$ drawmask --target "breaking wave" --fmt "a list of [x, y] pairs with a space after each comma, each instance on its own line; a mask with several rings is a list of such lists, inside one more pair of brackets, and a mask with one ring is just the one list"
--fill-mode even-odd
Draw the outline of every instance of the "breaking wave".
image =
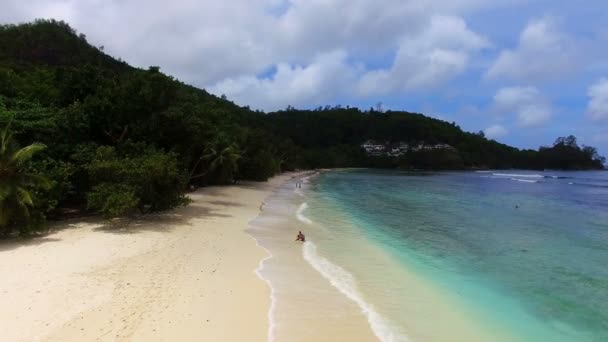
[[524, 179], [511, 178], [512, 181], [522, 182], [529, 183], [537, 183], [540, 181], [536, 180]]
[[537, 174], [519, 174], [501, 173], [494, 173], [491, 175], [501, 177], [509, 177], [528, 178], [545, 178], [545, 176]]
[[301, 204], [296, 213], [296, 216], [298, 220], [306, 224], [311, 224], [313, 223], [310, 219], [303, 215], [303, 213], [308, 207], [308, 206], [306, 202]]
[[386, 342], [407, 341], [406, 337], [399, 334], [392, 329], [388, 323], [379, 313], [375, 311], [372, 305], [364, 300], [363, 296], [358, 292], [354, 276], [339, 266], [334, 264], [317, 253], [317, 247], [310, 241], [304, 242], [303, 253], [304, 259], [339, 291], [358, 305], [366, 317], [373, 332], [380, 341]]

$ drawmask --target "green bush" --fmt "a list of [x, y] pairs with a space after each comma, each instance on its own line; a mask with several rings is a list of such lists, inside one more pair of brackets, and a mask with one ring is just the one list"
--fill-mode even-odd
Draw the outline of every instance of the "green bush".
[[90, 208], [94, 208], [101, 212], [107, 219], [127, 215], [133, 212], [139, 207], [140, 201], [135, 192], [135, 189], [123, 184], [116, 184], [104, 183], [94, 187], [87, 195], [88, 204]]
[[44, 175], [49, 179], [49, 183], [47, 187], [38, 187], [34, 188], [34, 206], [47, 216], [54, 215], [60, 204], [64, 202], [74, 191], [73, 185], [71, 179], [75, 171], [75, 166], [66, 162], [54, 160], [46, 157], [45, 159], [33, 161], [28, 169], [31, 173]]
[[187, 179], [185, 173], [180, 171], [177, 166], [177, 156], [172, 153], [167, 153], [142, 144], [127, 143], [117, 148], [106, 146], [99, 147], [87, 168], [92, 186], [92, 190], [87, 195], [88, 208], [98, 211], [108, 218], [127, 214], [136, 209], [143, 213], [165, 210], [187, 204], [188, 200], [183, 194]]

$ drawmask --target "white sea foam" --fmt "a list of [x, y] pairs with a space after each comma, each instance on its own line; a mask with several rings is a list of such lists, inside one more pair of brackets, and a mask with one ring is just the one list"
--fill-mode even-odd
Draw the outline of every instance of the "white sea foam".
[[319, 173], [321, 172], [315, 172], [313, 173], [301, 178], [302, 183], [307, 184], [309, 183], [311, 179], [316, 177], [321, 174]]
[[520, 174], [500, 173], [493, 173], [494, 176], [505, 177], [510, 177], [529, 178], [544, 178], [545, 176], [537, 174]]
[[313, 223], [310, 219], [303, 215], [303, 213], [308, 207], [308, 206], [306, 202], [301, 204], [296, 213], [296, 216], [298, 220], [309, 225]]
[[296, 188], [294, 191], [296, 194], [302, 197], [306, 197], [305, 196], [299, 188]]
[[371, 304], [365, 301], [363, 297], [357, 289], [356, 282], [353, 275], [318, 254], [316, 246], [310, 241], [304, 242], [303, 253], [304, 259], [336, 288], [347, 297], [353, 301], [359, 306], [366, 317], [374, 334], [383, 342], [404, 341], [409, 340], [404, 336], [402, 336], [393, 330], [389, 324], [380, 314], [376, 312]]
[[275, 320], [274, 315], [276, 308], [276, 291], [269, 279], [266, 279], [261, 273], [264, 268], [265, 262], [273, 257], [272, 253], [266, 248], [260, 245], [258, 241], [254, 238], [258, 247], [263, 248], [269, 255], [261, 260], [260, 261], [258, 267], [255, 271], [256, 275], [261, 279], [266, 282], [269, 287], [271, 291], [270, 296], [271, 302], [270, 307], [268, 313], [268, 321], [269, 325], [268, 330], [268, 341], [273, 342], [275, 339], [274, 332], [276, 323]]
[[537, 183], [538, 181], [539, 180], [535, 180], [523, 179], [511, 178], [512, 181], [522, 182], [529, 183]]
[[315, 176], [313, 173], [312, 175], [306, 176], [301, 178], [302, 183], [307, 184], [309, 183], [310, 179], [311, 178]]
[[[267, 256], [259, 261], [258, 266], [255, 270], [255, 274], [261, 279], [266, 282], [269, 287], [271, 291], [270, 296], [271, 304], [268, 313], [268, 342], [274, 342], [275, 338], [274, 333], [276, 323], [275, 320], [274, 315], [276, 308], [276, 290], [272, 285], [271, 281], [263, 276], [262, 271], [264, 268], [266, 262], [274, 256], [266, 247], [262, 246], [258, 240], [252, 232], [255, 227], [253, 223], [256, 219], [249, 221], [248, 226], [247, 232], [255, 242], [258, 247], [266, 251]], [[261, 202], [265, 205], [266, 201]]]

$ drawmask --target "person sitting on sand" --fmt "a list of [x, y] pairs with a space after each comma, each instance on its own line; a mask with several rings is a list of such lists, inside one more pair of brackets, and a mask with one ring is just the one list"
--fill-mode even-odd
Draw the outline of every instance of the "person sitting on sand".
[[295, 241], [300, 241], [305, 242], [305, 236], [300, 230]]

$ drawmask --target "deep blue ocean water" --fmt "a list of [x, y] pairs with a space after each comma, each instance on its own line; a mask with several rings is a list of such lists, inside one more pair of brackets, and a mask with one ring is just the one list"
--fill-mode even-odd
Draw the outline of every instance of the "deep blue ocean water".
[[[512, 332], [522, 340], [608, 341], [608, 172], [545, 172], [511, 171], [424, 173], [417, 174], [393, 171], [351, 170], [324, 173], [312, 182], [307, 215], [333, 229], [347, 220], [341, 230], [362, 236], [389, 253], [395, 261], [432, 282], [470, 309], [471, 314], [490, 324]], [[315, 242], [331, 261], [332, 240]], [[345, 217], [342, 221], [328, 218], [338, 212]], [[393, 304], [398, 313], [399, 306], [408, 305], [396, 299]], [[358, 274], [358, 281], [365, 282], [364, 275]], [[355, 270], [342, 266], [357, 275]]]

